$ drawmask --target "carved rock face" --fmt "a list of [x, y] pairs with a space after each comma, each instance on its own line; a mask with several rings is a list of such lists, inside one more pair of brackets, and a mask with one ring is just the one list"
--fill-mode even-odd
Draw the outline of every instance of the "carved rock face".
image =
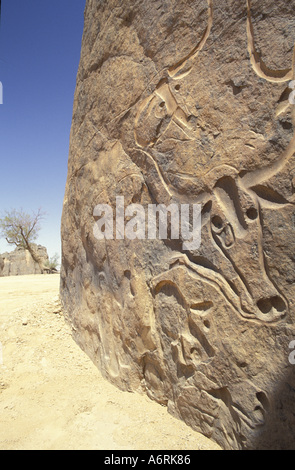
[[[295, 339], [294, 314], [295, 247], [294, 168], [294, 106], [289, 98], [294, 71], [293, 49], [295, 34], [294, 1], [211, 1], [111, 1], [87, 0], [84, 36], [74, 104], [68, 174], [62, 223], [63, 250], [61, 296], [76, 340], [110, 381], [125, 390], [143, 391], [190, 425], [228, 449], [259, 448], [294, 448], [295, 368], [289, 361], [289, 343]], [[94, 233], [94, 208], [99, 204], [107, 204], [115, 210], [116, 196], [124, 196], [126, 204], [202, 204], [202, 242], [198, 249], [183, 251], [181, 240], [127, 239], [123, 237], [97, 240]]]

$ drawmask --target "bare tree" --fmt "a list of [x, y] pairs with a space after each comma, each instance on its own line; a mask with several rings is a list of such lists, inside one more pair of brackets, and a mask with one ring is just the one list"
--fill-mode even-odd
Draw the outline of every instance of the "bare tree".
[[7, 243], [28, 250], [35, 261], [40, 264], [40, 259], [34, 249], [33, 244], [36, 240], [41, 227], [40, 222], [46, 214], [39, 208], [37, 212], [31, 215], [24, 212], [23, 209], [18, 210], [14, 209], [9, 211], [5, 211], [5, 215], [0, 220], [0, 236], [6, 239]]

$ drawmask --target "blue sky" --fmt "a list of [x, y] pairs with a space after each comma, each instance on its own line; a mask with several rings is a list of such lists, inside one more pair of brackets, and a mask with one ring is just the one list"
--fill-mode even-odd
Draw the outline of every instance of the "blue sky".
[[[2, 13], [0, 33], [0, 81], [3, 86], [3, 104], [0, 104], [0, 216], [4, 210], [23, 208], [25, 212], [37, 211], [40, 206], [47, 214], [42, 226], [37, 242], [47, 247], [49, 255], [61, 254], [60, 241], [60, 223], [67, 172], [70, 133], [76, 77], [79, 63], [83, 30], [85, 0], [2, 0]], [[0, 253], [12, 250], [4, 240], [0, 238]]]

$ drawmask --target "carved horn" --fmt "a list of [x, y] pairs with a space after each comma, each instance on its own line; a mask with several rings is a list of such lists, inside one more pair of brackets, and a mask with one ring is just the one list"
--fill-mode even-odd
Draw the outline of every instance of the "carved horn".
[[270, 82], [278, 83], [282, 83], [290, 81], [294, 78], [295, 52], [295, 47], [294, 47], [292, 68], [284, 70], [273, 70], [268, 68], [258, 53], [255, 47], [254, 29], [253, 27], [251, 15], [251, 0], [247, 0], [247, 26], [248, 48], [251, 63], [254, 70], [259, 77], [264, 79]]
[[[267, 67], [255, 49], [254, 31], [251, 16], [251, 0], [247, 0], [248, 15], [247, 20], [247, 25], [248, 47], [251, 63], [254, 70], [259, 77], [274, 83], [284, 83], [292, 80], [295, 76], [295, 46], [293, 53], [292, 68], [287, 70], [272, 70]], [[241, 182], [244, 187], [247, 188], [253, 187], [268, 180], [284, 168], [289, 159], [292, 157], [295, 151], [295, 134], [293, 137], [285, 151], [281, 155], [275, 162], [267, 166], [252, 172], [247, 173], [241, 178]], [[289, 102], [286, 103], [282, 103], [275, 115], [279, 115], [288, 108]], [[295, 115], [293, 110], [293, 119]]]
[[295, 151], [295, 135], [294, 135], [287, 148], [282, 154], [275, 162], [270, 165], [254, 171], [245, 174], [241, 179], [242, 185], [246, 188], [250, 188], [255, 186], [268, 180], [274, 176], [280, 171], [282, 170], [288, 161], [293, 155]]
[[[190, 53], [190, 54], [185, 57], [169, 68], [168, 73], [171, 78], [176, 79], [180, 79], [189, 74], [192, 68], [192, 65], [188, 65], [188, 62], [193, 62], [204, 47], [209, 37], [212, 28], [213, 22], [213, 0], [208, 0], [208, 23], [205, 31], [201, 40], [198, 44]], [[189, 68], [186, 68], [187, 64]]]

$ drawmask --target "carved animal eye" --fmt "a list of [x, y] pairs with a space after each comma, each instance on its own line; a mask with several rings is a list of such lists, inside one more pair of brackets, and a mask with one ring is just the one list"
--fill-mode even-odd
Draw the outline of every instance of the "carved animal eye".
[[179, 91], [181, 87], [178, 83], [175, 87], [175, 91]]
[[222, 230], [224, 225], [222, 220], [220, 216], [214, 216], [211, 221], [214, 229], [217, 231]]
[[258, 210], [254, 207], [249, 208], [246, 212], [246, 216], [247, 214], [248, 219], [252, 220], [256, 220], [258, 217]]
[[159, 106], [160, 108], [164, 108], [165, 106], [165, 102], [164, 101], [160, 103]]

